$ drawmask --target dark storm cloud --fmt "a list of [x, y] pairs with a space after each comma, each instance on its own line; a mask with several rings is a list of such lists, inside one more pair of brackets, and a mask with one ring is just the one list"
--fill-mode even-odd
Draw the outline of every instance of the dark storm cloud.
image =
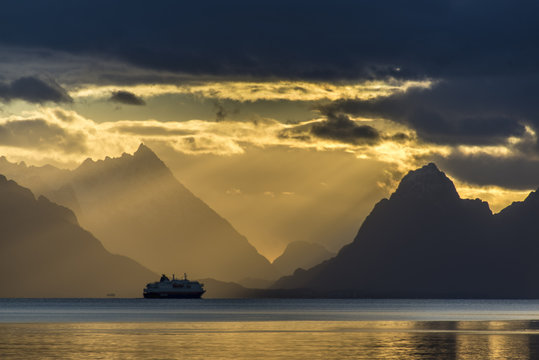
[[389, 139], [390, 139], [397, 142], [402, 142], [413, 139], [409, 136], [410, 135], [400, 132], [389, 137]]
[[293, 138], [302, 141], [307, 141], [311, 140], [311, 136], [345, 143], [356, 144], [375, 144], [381, 139], [381, 135], [377, 129], [368, 125], [359, 125], [344, 114], [334, 114], [332, 113], [327, 115], [327, 119], [320, 122], [296, 126], [285, 130], [280, 133], [280, 136], [284, 138]]
[[109, 101], [128, 105], [146, 105], [145, 101], [140, 97], [139, 97], [133, 93], [128, 91], [115, 91], [110, 98]]
[[[539, 130], [539, 116], [536, 104], [539, 94], [539, 49], [537, 45], [539, 2], [526, 0], [515, 3], [504, 1], [359, 0], [355, 1], [274, 1], [258, 2], [248, 1], [162, 2], [153, 6], [138, 0], [112, 2], [101, 0], [43, 2], [39, 0], [21, 0], [3, 5], [0, 17], [0, 46], [40, 49], [125, 62], [141, 68], [160, 71], [164, 74], [209, 75], [221, 79], [233, 77], [276, 79], [302, 79], [352, 82], [364, 79], [432, 79], [442, 81], [430, 90], [415, 90], [370, 102], [358, 101], [339, 102], [326, 109], [334, 113], [382, 116], [407, 125], [416, 130], [420, 140], [443, 144], [501, 144], [510, 136], [522, 136], [525, 124]], [[343, 141], [366, 138], [375, 133], [368, 128], [356, 128], [327, 119], [328, 123], [296, 136], [317, 136]], [[226, 114], [217, 109], [215, 118], [220, 119]], [[123, 81], [131, 81], [128, 76]]]
[[434, 85], [432, 89], [414, 89], [388, 97], [371, 100], [343, 100], [325, 105], [320, 108], [323, 113], [341, 112], [357, 116], [376, 117], [383, 117], [407, 125], [416, 131], [419, 138], [426, 141], [442, 144], [490, 145], [503, 143], [511, 136], [521, 137], [525, 132], [525, 125], [539, 128], [539, 108], [534, 105], [537, 94], [537, 77], [512, 78], [503, 77], [501, 78], [480, 78], [450, 79]]
[[0, 145], [24, 148], [41, 149], [46, 149], [53, 148], [60, 149], [66, 153], [83, 152], [86, 148], [84, 135], [79, 133], [73, 133], [66, 130], [55, 124], [49, 123], [42, 119], [27, 119], [25, 120], [15, 120], [0, 124]]
[[343, 114], [328, 114], [327, 120], [320, 123], [316, 123], [312, 125], [310, 132], [317, 137], [330, 139], [350, 143], [376, 143], [380, 138], [380, 134], [375, 128], [368, 125], [358, 125], [347, 116]]
[[[361, 111], [387, 115], [416, 129], [422, 139], [442, 143], [488, 144], [501, 142], [505, 137], [522, 134], [524, 122], [535, 122], [539, 117], [532, 115], [539, 92], [536, 85], [539, 72], [539, 48], [536, 44], [539, 35], [538, 2], [524, 0], [516, 4], [504, 1], [485, 1], [370, 0], [321, 2], [311, 1], [238, 1], [180, 2], [168, 1], [152, 7], [141, 1], [56, 1], [52, 3], [35, 0], [21, 0], [4, 4], [0, 15], [0, 45], [51, 50], [124, 61], [144, 68], [185, 74], [229, 76], [340, 80], [377, 79], [391, 77], [406, 79], [440, 79], [445, 81], [431, 91], [416, 91], [372, 104], [360, 103]], [[120, 93], [119, 102], [137, 104], [136, 98]], [[27, 96], [30, 101], [47, 101], [51, 97]], [[216, 119], [222, 119], [226, 112], [216, 111]], [[33, 25], [20, 27], [21, 23]]]
[[52, 80], [45, 81], [35, 77], [22, 77], [10, 83], [0, 84], [0, 100], [9, 101], [17, 99], [24, 100], [33, 103], [56, 102], [71, 102], [73, 101], [65, 89]]
[[272, 76], [295, 78], [332, 79], [366, 78], [390, 76], [405, 77], [443, 77], [476, 74], [483, 75], [525, 73], [536, 70], [539, 48], [535, 46], [539, 25], [536, 19], [539, 3], [525, 0], [516, 4], [505, 1], [471, 1], [383, 0], [333, 1], [329, 4], [321, 1], [223, 1], [185, 2], [165, 1], [151, 6], [140, 0], [107, 1], [101, 0], [43, 2], [39, 0], [21, 0], [3, 4], [0, 20], [1, 43], [10, 46], [43, 48], [118, 58], [143, 67], [199, 74]]
[[457, 153], [447, 157], [439, 156], [433, 159], [438, 165], [454, 177], [465, 182], [482, 185], [494, 185], [518, 190], [537, 189], [539, 186], [539, 161], [522, 156], [507, 158], [485, 155], [463, 155]]

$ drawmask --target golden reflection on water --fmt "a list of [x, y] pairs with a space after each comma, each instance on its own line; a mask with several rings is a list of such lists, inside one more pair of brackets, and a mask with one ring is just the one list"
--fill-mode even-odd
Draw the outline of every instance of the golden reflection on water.
[[387, 360], [438, 359], [522, 359], [535, 358], [539, 332], [531, 329], [525, 321], [490, 322], [470, 321], [466, 322], [362, 321], [289, 321], [261, 322], [246, 322], [92, 323], [0, 324], [0, 359], [43, 359], [50, 358], [73, 359], [383, 359]]
[[477, 332], [482, 332], [490, 335], [475, 338], [468, 335], [459, 335], [457, 343], [457, 359], [475, 359], [479, 358], [474, 354], [481, 353], [488, 354], [488, 359], [530, 359], [530, 350], [529, 345], [531, 336], [537, 337], [536, 331], [528, 330], [527, 321], [491, 321], [487, 322], [461, 322], [457, 323], [459, 329], [463, 331], [470, 330]]

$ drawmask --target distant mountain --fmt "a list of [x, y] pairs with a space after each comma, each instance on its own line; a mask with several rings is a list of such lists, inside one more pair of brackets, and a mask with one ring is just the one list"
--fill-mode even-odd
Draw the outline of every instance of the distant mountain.
[[11, 179], [15, 180], [19, 185], [29, 188], [35, 195], [43, 195], [55, 202], [63, 205], [79, 213], [80, 208], [78, 202], [72, 188], [66, 183], [72, 173], [68, 170], [60, 169], [50, 165], [38, 166], [28, 166], [23, 161], [17, 164], [9, 162], [4, 156], [0, 156], [0, 173]]
[[328, 251], [326, 248], [319, 244], [302, 241], [296, 241], [288, 244], [283, 253], [273, 261], [273, 265], [283, 274], [291, 274], [298, 268], [308, 269], [336, 255], [333, 253]]
[[477, 200], [466, 200], [459, 197], [452, 182], [432, 163], [406, 175], [390, 198], [380, 201], [365, 220], [353, 242], [342, 249], [336, 257], [322, 263], [307, 271], [298, 270], [291, 276], [282, 278], [272, 286], [276, 289], [302, 288], [358, 296], [381, 297], [454, 297], [501, 298], [539, 298], [539, 287], [537, 283], [539, 272], [539, 196], [533, 192], [524, 202], [515, 203], [496, 215], [492, 215], [487, 203]]
[[113, 252], [124, 254], [140, 262], [154, 271], [170, 273], [189, 273], [191, 277], [210, 277], [229, 281], [243, 278], [247, 275], [262, 278], [277, 278], [277, 273], [267, 259], [258, 253], [256, 249], [224, 219], [182, 185], [165, 165], [148, 147], [141, 145], [133, 155], [124, 154], [121, 158], [109, 158], [99, 161], [87, 160], [73, 171], [71, 182], [82, 210], [80, 218], [82, 223], [102, 240], [105, 246]]
[[202, 297], [207, 299], [212, 298], [251, 298], [255, 297], [255, 291], [247, 288], [239, 284], [232, 282], [226, 282], [215, 280], [216, 279], [206, 278], [199, 281], [205, 285], [206, 292]]
[[158, 273], [188, 273], [191, 278], [209, 277], [227, 281], [235, 281], [248, 277], [274, 280], [280, 275], [265, 257], [259, 254], [255, 248], [224, 219], [180, 183], [162, 161], [147, 147], [142, 144], [133, 155], [124, 154], [120, 157], [94, 161], [89, 158], [73, 171], [58, 170], [52, 167], [28, 167], [23, 164], [16, 165], [0, 159], [0, 172], [5, 171], [16, 179], [21, 179], [29, 187], [38, 189], [53, 200], [74, 210], [83, 226], [97, 236], [109, 251], [130, 257]]
[[247, 277], [246, 278], [236, 281], [237, 284], [249, 289], [267, 289], [272, 286], [276, 279], [272, 280], [263, 279]]
[[251, 288], [247, 286], [233, 282], [225, 282], [209, 278], [200, 280], [204, 284], [207, 291], [203, 296], [203, 298], [260, 298], [264, 299], [273, 298], [306, 298], [335, 297], [342, 297], [340, 293], [331, 293], [299, 289], [289, 289], [285, 290], [277, 289], [273, 289]]
[[127, 257], [112, 254], [105, 250], [101, 243], [90, 233], [80, 227], [74, 214], [68, 209], [53, 203], [44, 197], [35, 198], [31, 191], [0, 175], [0, 285], [0, 297], [103, 297], [110, 293], [123, 297], [141, 297], [144, 284], [155, 279], [157, 275]]

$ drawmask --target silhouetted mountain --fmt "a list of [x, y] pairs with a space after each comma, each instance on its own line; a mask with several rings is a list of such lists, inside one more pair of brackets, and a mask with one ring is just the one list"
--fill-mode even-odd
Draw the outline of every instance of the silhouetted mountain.
[[273, 261], [273, 265], [283, 274], [291, 274], [298, 268], [308, 269], [320, 263], [325, 260], [335, 256], [335, 254], [328, 251], [326, 248], [319, 244], [300, 241], [294, 241], [296, 242], [289, 243], [283, 253]]
[[[339, 298], [343, 296], [340, 292], [334, 293], [300, 289], [272, 289], [250, 288], [234, 282], [227, 282], [219, 281], [214, 279], [209, 278], [200, 280], [205, 286], [206, 292], [203, 297], [206, 298], [265, 298], [317, 298], [326, 297]], [[345, 297], [348, 293], [344, 295]]]
[[70, 171], [57, 168], [51, 165], [37, 166], [27, 166], [23, 161], [17, 164], [9, 162], [4, 156], [0, 156], [0, 173], [11, 179], [15, 180], [19, 185], [29, 188], [35, 195], [43, 195], [55, 202], [63, 205], [75, 211], [79, 211], [78, 202], [75, 195], [67, 185], [62, 186], [70, 176]]
[[204, 284], [206, 291], [203, 297], [206, 298], [254, 298], [254, 291], [236, 283], [232, 282], [226, 282], [215, 280], [216, 279], [207, 278], [199, 281]]
[[247, 277], [245, 278], [240, 280], [236, 282], [238, 284], [246, 288], [253, 289], [266, 289], [272, 286], [276, 279], [272, 280], [263, 279]]
[[497, 215], [492, 215], [487, 203], [477, 200], [465, 200], [460, 198], [452, 182], [433, 163], [407, 174], [390, 198], [380, 201], [365, 220], [353, 242], [342, 249], [335, 258], [326, 261], [307, 271], [299, 270], [292, 275], [280, 279], [272, 288], [301, 288], [345, 293], [352, 293], [356, 296], [399, 297], [493, 297], [503, 298], [539, 297], [539, 289], [536, 279], [539, 274], [539, 245], [538, 236], [539, 200], [537, 194], [533, 193], [523, 202], [513, 204]]
[[[537, 280], [539, 273], [539, 196], [536, 190], [530, 193], [524, 201], [514, 203], [504, 209], [500, 213], [493, 215], [496, 221], [496, 225], [494, 229], [496, 235], [498, 251], [498, 266], [508, 282], [514, 281], [515, 286], [527, 289], [537, 289]], [[518, 281], [513, 279], [518, 278]]]
[[71, 182], [82, 210], [79, 220], [98, 237], [109, 250], [126, 255], [159, 272], [174, 273], [188, 272], [192, 277], [211, 277], [223, 280], [238, 280], [250, 274], [254, 277], [276, 279], [277, 273], [266, 258], [259, 254], [256, 249], [225, 220], [176, 180], [168, 168], [148, 147], [141, 145], [133, 155], [124, 154], [119, 158], [109, 158], [99, 161], [86, 160], [81, 166], [73, 171]]
[[158, 273], [187, 273], [193, 278], [208, 277], [229, 281], [251, 277], [265, 279], [275, 279], [280, 275], [264, 256], [259, 254], [256, 249], [225, 220], [181, 184], [161, 160], [147, 147], [142, 144], [132, 156], [124, 153], [121, 157], [95, 161], [87, 159], [74, 171], [59, 170], [52, 167], [28, 167], [23, 164], [16, 165], [0, 159], [0, 172], [4, 170], [16, 179], [23, 179], [27, 185], [57, 202], [74, 210], [83, 226], [96, 235], [108, 250], [130, 257]]
[[156, 275], [131, 259], [109, 253], [94, 236], [80, 227], [74, 214], [68, 209], [53, 203], [43, 196], [36, 200], [31, 191], [0, 175], [0, 259], [0, 297], [104, 297], [108, 292], [123, 297], [140, 297], [144, 284], [155, 279]]

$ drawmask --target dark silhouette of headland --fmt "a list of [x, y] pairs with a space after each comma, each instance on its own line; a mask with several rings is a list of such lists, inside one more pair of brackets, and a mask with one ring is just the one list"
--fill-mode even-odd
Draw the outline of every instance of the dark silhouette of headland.
[[157, 276], [151, 271], [125, 256], [110, 254], [92, 234], [80, 227], [76, 217], [71, 210], [53, 203], [43, 196], [36, 199], [30, 190], [0, 175], [0, 297], [104, 297], [108, 294], [113, 293], [121, 297], [140, 297], [141, 285]]
[[337, 256], [308, 270], [298, 270], [292, 275], [281, 278], [273, 286], [274, 290], [286, 293], [286, 289], [303, 289], [306, 295], [314, 293], [318, 296], [400, 298], [539, 298], [539, 287], [536, 282], [539, 275], [539, 199], [537, 192], [533, 192], [522, 202], [514, 203], [494, 216], [485, 201], [461, 199], [450, 179], [432, 163], [406, 175], [390, 198], [381, 200], [365, 220], [353, 242], [341, 249]]

